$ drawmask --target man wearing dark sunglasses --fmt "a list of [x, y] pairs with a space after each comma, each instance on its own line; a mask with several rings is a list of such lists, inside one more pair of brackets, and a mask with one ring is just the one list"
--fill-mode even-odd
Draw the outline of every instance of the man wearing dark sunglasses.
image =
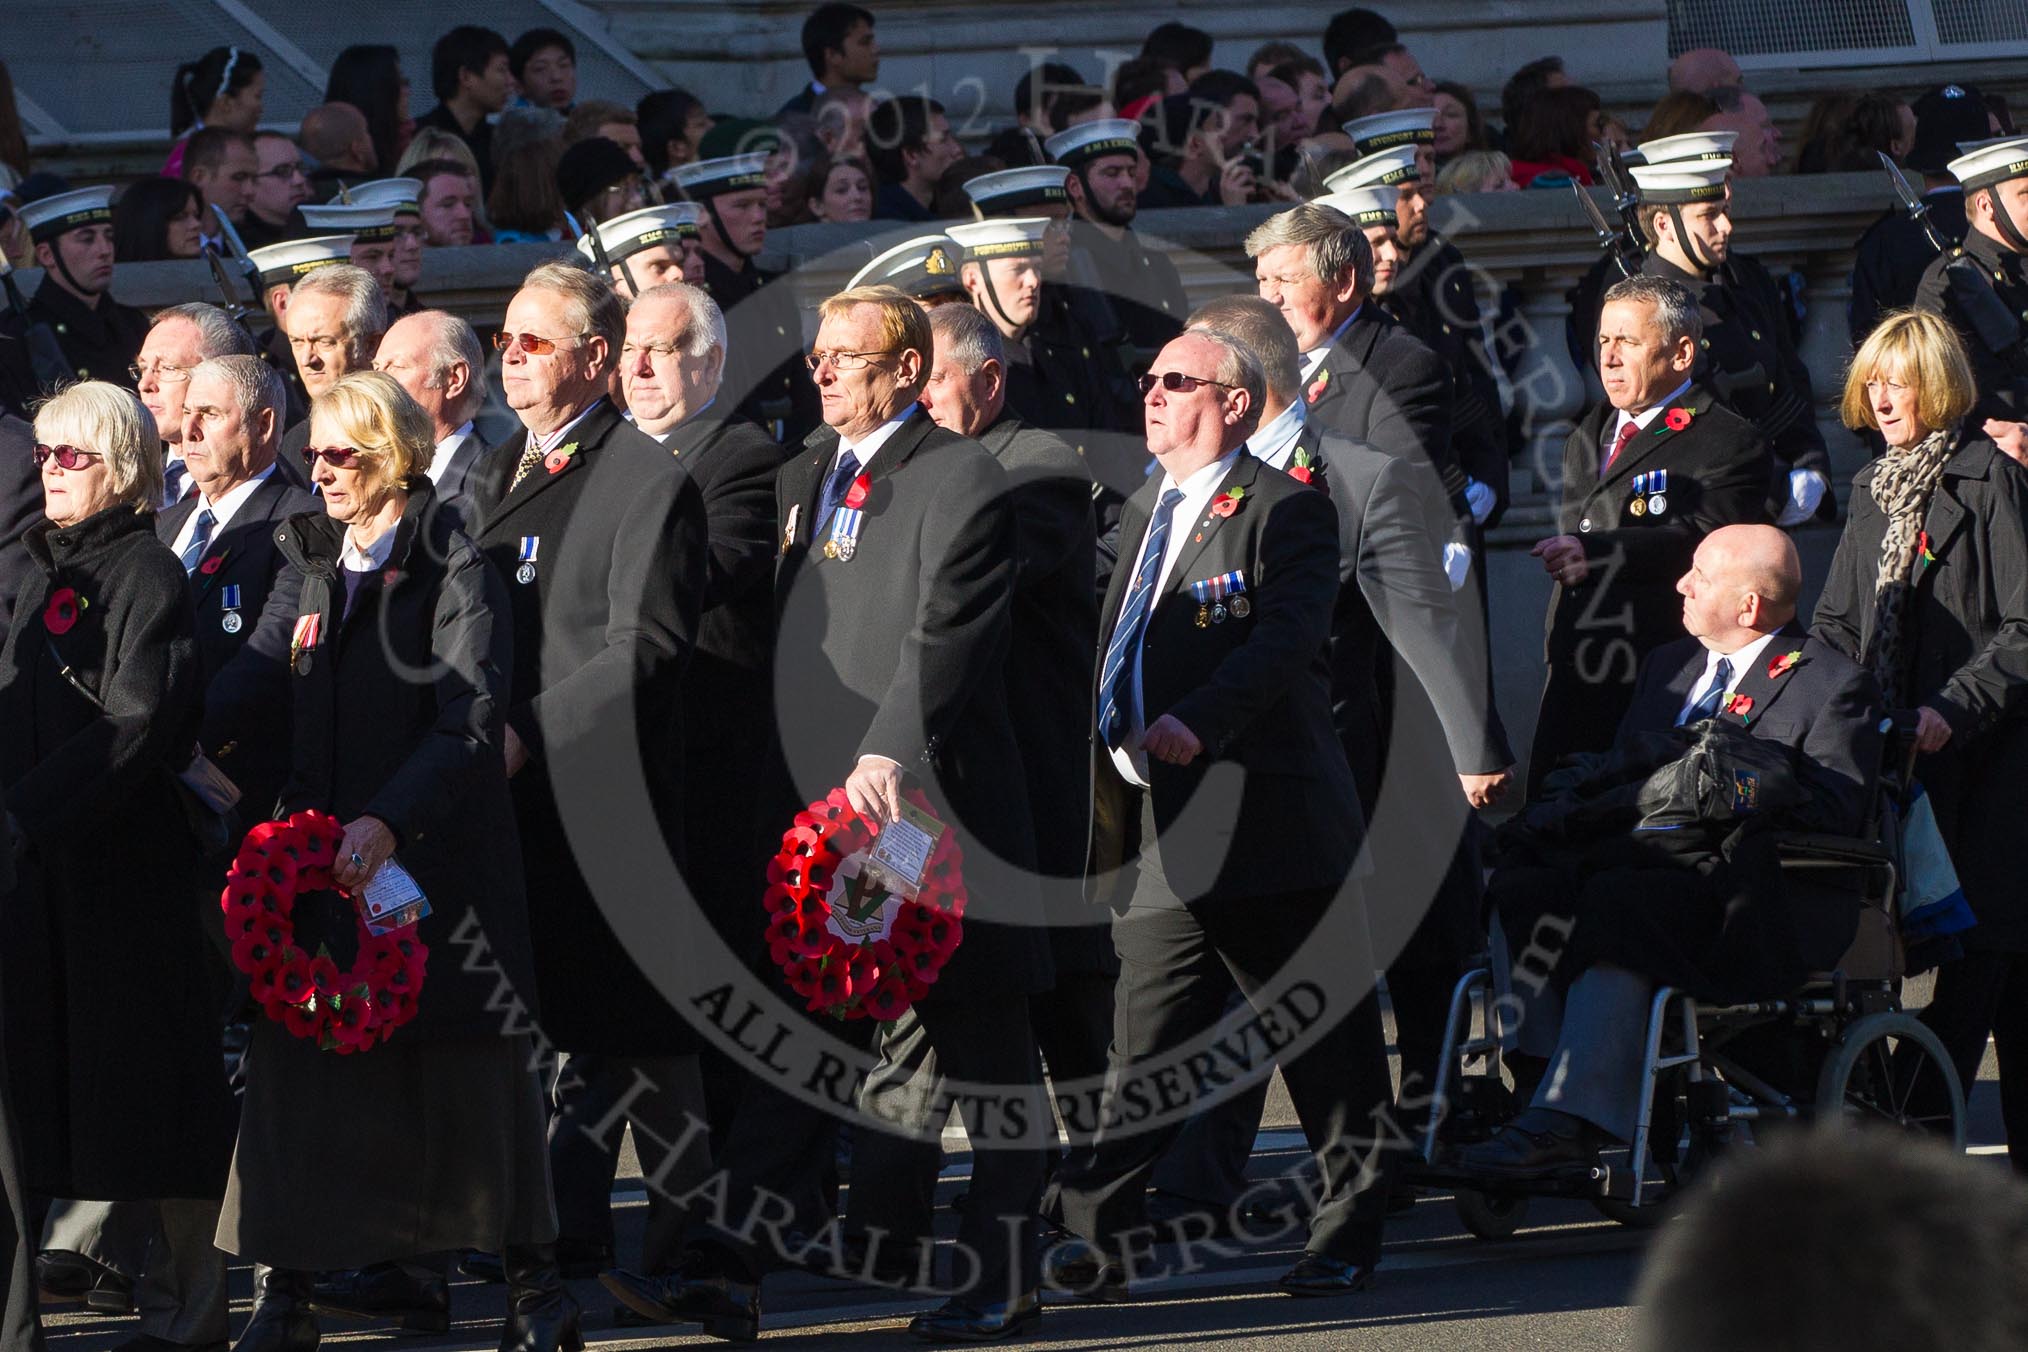
[[[558, 1088], [551, 1156], [582, 1155], [583, 1133], [606, 1116], [637, 1074], [674, 1097], [697, 1076], [678, 1062], [698, 1046], [688, 1024], [640, 970], [613, 930], [579, 860], [584, 822], [601, 820], [612, 784], [643, 781], [657, 821], [678, 821], [685, 757], [681, 729], [681, 680], [696, 643], [706, 585], [707, 525], [701, 493], [676, 456], [625, 421], [606, 394], [623, 341], [624, 311], [607, 280], [554, 261], [530, 271], [495, 336], [503, 395], [525, 429], [488, 449], [473, 478], [470, 534], [505, 582], [513, 621], [514, 665], [505, 750], [529, 895], [543, 899], [531, 912], [531, 942], [544, 1033], [568, 1058]], [[552, 1259], [577, 1276], [611, 1264], [611, 1235], [590, 1232], [604, 1216], [570, 1180], [584, 1177], [582, 1168], [558, 1171], [560, 1236]], [[613, 726], [632, 724], [639, 762], [613, 773]], [[505, 1254], [508, 1279], [529, 1254]]]
[[1122, 511], [1120, 564], [1100, 613], [1091, 899], [1113, 907], [1113, 940], [1121, 959], [1111, 1081], [1098, 1121], [1135, 1123], [1074, 1152], [1059, 1181], [1062, 1221], [1079, 1238], [1054, 1248], [1044, 1278], [1081, 1299], [1115, 1301], [1128, 1296], [1125, 1257], [1154, 1165], [1185, 1124], [1180, 1112], [1152, 1124], [1122, 1092], [1154, 1057], [1208, 1030], [1224, 1012], [1233, 980], [1269, 1019], [1280, 973], [1301, 953], [1330, 952], [1337, 976], [1317, 985], [1327, 1011], [1317, 1041], [1277, 1060], [1322, 1175], [1304, 1255], [1279, 1283], [1290, 1295], [1323, 1296], [1362, 1290], [1379, 1258], [1386, 1187], [1359, 1184], [1368, 1115], [1391, 1105], [1391, 1088], [1362, 909], [1348, 881], [1365, 827], [1350, 768], [1333, 730], [1325, 653], [1339, 585], [1336, 514], [1326, 496], [1245, 452], [1262, 408], [1266, 376], [1250, 349], [1219, 332], [1193, 329], [1165, 346], [1143, 379], [1148, 447], [1160, 465]]

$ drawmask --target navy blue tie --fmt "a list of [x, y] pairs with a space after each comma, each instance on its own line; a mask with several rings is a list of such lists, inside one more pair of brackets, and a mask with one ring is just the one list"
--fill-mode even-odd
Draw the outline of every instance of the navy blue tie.
[[1721, 657], [1718, 661], [1709, 684], [1679, 721], [1680, 725], [1718, 716], [1732, 676], [1732, 666], [1728, 658]]
[[833, 512], [846, 495], [853, 481], [858, 477], [861, 467], [859, 459], [851, 449], [845, 449], [826, 481], [821, 492], [818, 513], [811, 532], [812, 541], [829, 520]]
[[1101, 677], [1100, 729], [1110, 749], [1121, 746], [1129, 729], [1138, 720], [1133, 661], [1144, 632], [1163, 565], [1175, 507], [1185, 498], [1181, 489], [1171, 488], [1163, 494], [1154, 513], [1144, 549], [1107, 649]]
[[187, 574], [192, 573], [199, 567], [209, 546], [216, 519], [208, 507], [199, 507], [192, 536], [181, 554], [181, 561]]

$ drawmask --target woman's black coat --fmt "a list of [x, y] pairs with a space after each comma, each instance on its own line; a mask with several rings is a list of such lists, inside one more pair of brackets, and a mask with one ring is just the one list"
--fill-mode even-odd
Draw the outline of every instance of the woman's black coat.
[[[1980, 922], [1967, 945], [2028, 952], [2028, 896], [2020, 884], [2021, 785], [2028, 780], [2028, 474], [1982, 435], [1961, 431], [1924, 518], [1929, 558], [1919, 558], [1903, 630], [1907, 668], [1901, 696], [1908, 704], [1932, 706], [1949, 723], [1953, 734], [1940, 752], [1921, 758], [1916, 772], [1930, 794], [1964, 891]], [[1813, 633], [1858, 660], [1872, 629], [1878, 552], [1888, 523], [1869, 491], [1877, 460], [1855, 475], [1848, 518], [1814, 616]]]
[[[45, 520], [25, 537], [33, 566], [24, 581], [0, 663], [0, 770], [9, 814], [27, 840], [18, 886], [0, 902], [0, 951], [6, 1064], [29, 1189], [71, 1198], [203, 1198], [221, 1195], [233, 1129], [206, 938], [188, 906], [200, 860], [170, 777], [194, 748], [201, 698], [188, 585], [176, 558], [154, 535], [152, 513], [121, 505], [65, 529]], [[62, 633], [51, 632], [50, 599], [66, 588], [82, 599], [74, 621]], [[103, 711], [61, 675], [64, 665], [105, 707]]]
[[[434, 509], [434, 493], [426, 483], [410, 493], [387, 565], [365, 578], [349, 608], [338, 563], [346, 527], [317, 512], [294, 515], [276, 530], [276, 543], [305, 577], [299, 604], [265, 614], [252, 645], [264, 661], [235, 667], [288, 677], [294, 733], [283, 811], [321, 810], [347, 822], [368, 814], [386, 822], [398, 840], [394, 858], [414, 876], [432, 906], [418, 933], [430, 950], [417, 1018], [394, 1038], [525, 1034], [535, 1006], [520, 853], [503, 764], [502, 739], [512, 663], [512, 642], [503, 584], [448, 514]], [[311, 952], [321, 939], [342, 966], [353, 960], [356, 926], [350, 901], [325, 893], [297, 909], [298, 942]], [[290, 652], [300, 616], [318, 615], [318, 643]], [[259, 698], [255, 689], [235, 689], [232, 699]]]

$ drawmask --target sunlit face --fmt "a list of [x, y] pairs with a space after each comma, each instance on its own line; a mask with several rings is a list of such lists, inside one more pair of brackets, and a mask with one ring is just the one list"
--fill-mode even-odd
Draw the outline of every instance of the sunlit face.
[[998, 364], [990, 360], [981, 364], [979, 371], [967, 374], [953, 357], [951, 339], [939, 332], [935, 337], [935, 352], [930, 375], [920, 400], [938, 426], [974, 438], [997, 418], [1003, 406], [1003, 378]]
[[191, 371], [204, 357], [201, 332], [191, 320], [173, 317], [154, 324], [145, 338], [135, 364], [142, 368], [136, 389], [141, 401], [153, 417], [159, 434], [167, 444], [180, 442], [183, 411]]
[[395, 285], [404, 290], [413, 288], [420, 279], [424, 241], [424, 230], [419, 217], [403, 215], [396, 218], [396, 233], [392, 248], [393, 277]]
[[[1729, 213], [1730, 195], [1728, 191], [1727, 197], [1717, 201], [1684, 205], [1676, 211], [1682, 222], [1685, 237], [1694, 248], [1685, 248], [1680, 240], [1677, 246], [1683, 249], [1687, 260], [1700, 267], [1707, 262], [1714, 265], [1725, 262], [1729, 253], [1729, 241], [1733, 227]], [[1674, 224], [1664, 213], [1660, 218], [1660, 228], [1674, 235]]]
[[870, 180], [864, 171], [854, 164], [842, 163], [833, 165], [827, 174], [821, 191], [810, 203], [812, 214], [826, 222], [855, 222], [871, 219], [872, 193]]
[[355, 353], [346, 328], [347, 301], [338, 296], [321, 293], [292, 296], [282, 320], [305, 392], [313, 399], [330, 388], [342, 376], [364, 363], [355, 363]]
[[574, 410], [588, 405], [604, 385], [610, 367], [604, 339], [584, 334], [575, 324], [571, 307], [562, 295], [542, 288], [523, 288], [510, 302], [502, 329], [514, 335], [526, 334], [555, 343], [555, 350], [541, 354], [529, 352], [517, 340], [501, 357], [501, 383], [505, 402], [516, 411]]
[[713, 199], [717, 219], [708, 211], [702, 220], [701, 229], [730, 248], [732, 252], [748, 256], [758, 252], [765, 243], [768, 214], [768, 191], [764, 188], [756, 187], [722, 194]]
[[1403, 252], [1394, 230], [1384, 225], [1366, 227], [1364, 232], [1374, 255], [1374, 277], [1373, 294], [1377, 296], [1390, 294], [1403, 257]]
[[43, 491], [45, 516], [59, 527], [72, 526], [113, 505], [116, 501], [111, 470], [103, 455], [90, 446], [78, 446], [78, 451], [93, 452], [74, 469], [64, 469], [54, 455], [45, 460], [40, 470]]
[[1707, 537], [1695, 551], [1691, 568], [1677, 581], [1676, 590], [1683, 598], [1681, 610], [1684, 628], [1689, 635], [1702, 639], [1717, 639], [1734, 633], [1742, 626], [1749, 590], [1742, 583], [1731, 563], [1730, 551], [1712, 537]]
[[1382, 60], [1382, 64], [1401, 84], [1406, 91], [1408, 106], [1429, 106], [1434, 94], [1434, 83], [1424, 72], [1416, 58], [1407, 49], [1388, 53]]
[[[377, 469], [362, 459], [347, 467], [334, 466], [326, 457], [317, 456], [309, 466], [309, 473], [329, 517], [348, 525], [372, 520], [384, 506], [393, 487]], [[319, 450], [332, 449], [356, 450], [342, 434], [337, 421], [313, 408], [306, 447]]]
[[641, 430], [658, 435], [700, 411], [715, 396], [722, 370], [723, 352], [713, 348], [695, 357], [686, 350], [685, 335], [691, 320], [689, 303], [679, 298], [656, 298], [634, 304], [629, 313], [619, 368], [626, 403]]
[[631, 299], [636, 293], [628, 284], [629, 275], [643, 292], [666, 282], [684, 281], [684, 253], [680, 243], [663, 243], [627, 255], [622, 262], [616, 261], [610, 271], [610, 279], [621, 297]]
[[1244, 406], [1244, 393], [1211, 383], [1224, 354], [1219, 346], [1201, 336], [1187, 332], [1167, 345], [1150, 365], [1149, 376], [1159, 377], [1172, 372], [1201, 382], [1188, 391], [1170, 391], [1157, 379], [1142, 398], [1148, 450], [1160, 461], [1176, 453], [1216, 454], [1228, 427], [1238, 420]]
[[1602, 309], [1598, 336], [1600, 377], [1612, 407], [1630, 413], [1641, 413], [1668, 396], [1688, 376], [1695, 359], [1696, 345], [1685, 335], [1672, 344], [1666, 340], [1653, 302], [1625, 300], [1606, 303]]
[[254, 199], [259, 163], [254, 149], [242, 143], [234, 142], [227, 145], [220, 163], [210, 168], [193, 171], [188, 178], [201, 192], [207, 205], [220, 207], [235, 224], [243, 222]]
[[[976, 305], [1004, 331], [1011, 327], [1015, 333], [1023, 332], [1033, 324], [1039, 312], [1043, 281], [1041, 261], [1037, 256], [968, 262], [961, 268], [961, 280]], [[987, 291], [988, 280], [991, 287], [990, 298]]]
[[1903, 371], [1875, 370], [1865, 384], [1866, 394], [1876, 425], [1887, 445], [1896, 449], [1905, 449], [1918, 443], [1932, 431], [1924, 423], [1919, 412], [1920, 390], [1907, 380]]
[[393, 239], [365, 242], [355, 240], [350, 249], [349, 261], [354, 265], [372, 274], [384, 294], [392, 294], [396, 287], [395, 243]]
[[[817, 387], [825, 423], [849, 438], [858, 438], [886, 423], [911, 399], [910, 389], [920, 380], [921, 354], [911, 350], [897, 353], [888, 349], [878, 306], [861, 304], [821, 320], [812, 352], [824, 356], [811, 376]], [[844, 370], [828, 357], [832, 354], [865, 354], [866, 365]]]
[[1312, 270], [1306, 246], [1291, 244], [1268, 249], [1255, 258], [1258, 295], [1279, 308], [1296, 336], [1299, 351], [1307, 351], [1324, 344], [1362, 298], [1350, 276], [1331, 283], [1318, 279]]
[[1122, 227], [1131, 224], [1137, 209], [1137, 155], [1107, 155], [1088, 164], [1080, 175], [1072, 175], [1070, 191], [1081, 195], [1087, 213], [1099, 223]]
[[476, 185], [462, 174], [438, 174], [425, 181], [420, 198], [424, 239], [430, 246], [460, 246], [472, 243], [475, 232]]
[[1453, 95], [1437, 91], [1432, 97], [1436, 116], [1433, 125], [1435, 137], [1433, 148], [1438, 157], [1447, 158], [1465, 149], [1470, 136], [1469, 119], [1465, 105]]
[[276, 431], [271, 414], [261, 418], [259, 425], [251, 425], [242, 412], [235, 389], [212, 367], [191, 378], [184, 406], [181, 450], [189, 475], [207, 499], [213, 502], [265, 466], [272, 455], [271, 440]]
[[1428, 238], [1430, 231], [1428, 215], [1432, 178], [1408, 181], [1400, 186], [1396, 209], [1398, 239], [1401, 246], [1410, 250], [1420, 247]]
[[110, 224], [99, 223], [75, 228], [56, 237], [54, 241], [38, 244], [35, 249], [38, 263], [47, 270], [59, 256], [75, 285], [92, 296], [104, 291], [112, 279], [115, 260], [113, 229]]
[[453, 393], [462, 393], [458, 376], [469, 381], [470, 375], [463, 362], [454, 363], [441, 380], [432, 382], [432, 349], [435, 336], [434, 320], [428, 315], [413, 315], [397, 320], [382, 338], [374, 354], [373, 369], [389, 375], [429, 414], [434, 425], [441, 427], [447, 422]]

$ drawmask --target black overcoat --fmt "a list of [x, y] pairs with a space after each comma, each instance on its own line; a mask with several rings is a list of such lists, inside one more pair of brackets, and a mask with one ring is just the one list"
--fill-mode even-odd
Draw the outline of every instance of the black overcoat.
[[[1920, 561], [1904, 620], [1907, 672], [1901, 699], [1936, 709], [1952, 727], [1952, 737], [1941, 750], [1918, 760], [1917, 775], [1929, 791], [1967, 899], [1979, 920], [1967, 943], [2028, 953], [2028, 901], [2021, 890], [2019, 788], [2028, 774], [2028, 474], [1984, 437], [1964, 428], [1928, 508], [1924, 528], [1933, 562]], [[1812, 620], [1815, 635], [1857, 659], [1872, 631], [1876, 571], [1886, 520], [1869, 492], [1877, 460], [1855, 474], [1846, 524]]]
[[[681, 680], [696, 640], [705, 589], [707, 534], [702, 496], [676, 458], [601, 402], [583, 417], [565, 441], [578, 447], [555, 474], [539, 467], [508, 492], [526, 437], [514, 436], [489, 450], [473, 493], [477, 543], [506, 585], [515, 636], [510, 726], [530, 752], [530, 762], [510, 781], [521, 835], [544, 1031], [564, 1050], [647, 1056], [696, 1046], [687, 1024], [633, 962], [605, 917], [573, 848], [605, 819], [599, 805], [615, 779], [608, 759], [616, 720], [632, 719], [645, 790], [673, 859], [683, 860]], [[690, 922], [695, 913], [674, 896], [668, 898], [672, 928]], [[521, 569], [523, 541], [534, 541], [534, 569]]]
[[[1587, 579], [1573, 588], [1554, 585], [1546, 621], [1546, 678], [1528, 770], [1531, 795], [1560, 756], [1607, 749], [1628, 705], [1639, 664], [1651, 650], [1680, 636], [1681, 598], [1675, 590], [1704, 535], [1724, 525], [1765, 521], [1770, 455], [1759, 430], [1695, 383], [1639, 433], [1601, 476], [1602, 441], [1616, 425], [1616, 409], [1601, 401], [1573, 431], [1565, 448], [1557, 527], [1581, 541], [1590, 569]], [[1690, 419], [1679, 431], [1668, 426], [1679, 410]]]
[[1381, 452], [1434, 469], [1455, 514], [1464, 510], [1465, 475], [1453, 446], [1453, 375], [1429, 348], [1374, 303], [1361, 306], [1304, 387], [1307, 421], [1325, 432], [1365, 444]]
[[918, 407], [874, 455], [859, 541], [852, 560], [824, 556], [829, 530], [813, 520], [836, 447], [835, 435], [822, 435], [783, 468], [776, 487], [785, 548], [776, 575], [775, 697], [787, 766], [799, 798], [813, 802], [843, 783], [863, 753], [890, 757], [960, 833], [969, 903], [962, 941], [928, 999], [1023, 995], [1049, 988], [1052, 968], [1033, 875], [1034, 842], [1020, 749], [1008, 710], [1007, 675], [1016, 566], [1015, 517], [1001, 466], [980, 444], [939, 428]]
[[[212, 1198], [221, 1195], [233, 1131], [204, 934], [185, 899], [196, 885], [197, 849], [172, 786], [171, 769], [187, 760], [196, 735], [201, 695], [187, 584], [178, 562], [153, 535], [153, 514], [121, 505], [65, 529], [45, 521], [27, 533], [34, 568], [24, 584], [0, 663], [0, 761], [9, 812], [28, 838], [21, 879], [0, 913], [7, 1065], [31, 1189], [64, 1198]], [[65, 633], [52, 633], [46, 611], [60, 589], [70, 589], [86, 603]], [[103, 712], [59, 674], [65, 664], [105, 707]]]

